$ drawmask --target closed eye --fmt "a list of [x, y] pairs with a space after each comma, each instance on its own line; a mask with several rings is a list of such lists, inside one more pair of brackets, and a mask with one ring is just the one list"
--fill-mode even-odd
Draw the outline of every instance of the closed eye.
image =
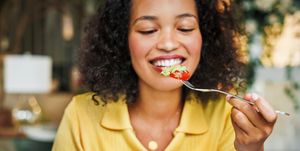
[[179, 28], [178, 30], [182, 32], [190, 32], [194, 30], [194, 28], [187, 28], [189, 29], [185, 28]]
[[137, 31], [140, 33], [146, 35], [151, 34], [157, 31], [158, 30], [147, 30], [145, 31]]

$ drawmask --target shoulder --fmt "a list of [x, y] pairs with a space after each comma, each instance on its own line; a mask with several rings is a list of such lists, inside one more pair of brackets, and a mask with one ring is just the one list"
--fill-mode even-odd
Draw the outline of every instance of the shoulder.
[[[82, 113], [89, 111], [96, 111], [104, 107], [104, 103], [101, 99], [100, 97], [96, 96], [94, 92], [89, 92], [81, 94], [80, 94], [73, 96], [72, 100], [71, 100], [66, 109], [65, 112]], [[95, 100], [99, 102], [99, 104], [96, 104], [94, 100], [92, 99], [97, 99]]]
[[[80, 94], [73, 96], [73, 97], [69, 105], [70, 106], [88, 106], [93, 105], [98, 106], [102, 106], [104, 105], [104, 101], [103, 100], [102, 101], [100, 97], [95, 94], [97, 93], [91, 92], [88, 92]], [[96, 104], [95, 102], [96, 101], [100, 104]]]

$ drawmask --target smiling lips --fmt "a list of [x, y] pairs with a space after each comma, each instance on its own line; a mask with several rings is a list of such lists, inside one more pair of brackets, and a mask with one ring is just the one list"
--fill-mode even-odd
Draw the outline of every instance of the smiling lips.
[[165, 56], [160, 56], [155, 58], [151, 60], [150, 61], [150, 62], [154, 67], [155, 70], [160, 73], [161, 71], [162, 73], [163, 68], [166, 67], [170, 67], [175, 65], [179, 65], [183, 63], [185, 60], [185, 58], [183, 56], [179, 55], [167, 55]]
[[167, 67], [181, 64], [182, 63], [182, 59], [178, 59], [180, 58], [176, 59], [170, 59], [158, 60], [153, 62], [153, 65], [161, 67]]
[[169, 55], [167, 56], [160, 56], [155, 58], [150, 61], [151, 64], [155, 66], [153, 67], [159, 72], [161, 72], [163, 67], [168, 67], [176, 65], [178, 65], [182, 64], [183, 61], [184, 63], [185, 58], [183, 56], [179, 55]]

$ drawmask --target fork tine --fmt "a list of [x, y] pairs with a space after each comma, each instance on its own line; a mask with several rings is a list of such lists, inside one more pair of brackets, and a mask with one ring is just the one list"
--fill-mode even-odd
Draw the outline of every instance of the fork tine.
[[190, 87], [194, 88], [194, 85], [193, 85], [188, 81], [181, 80], [183, 83], [184, 84]]

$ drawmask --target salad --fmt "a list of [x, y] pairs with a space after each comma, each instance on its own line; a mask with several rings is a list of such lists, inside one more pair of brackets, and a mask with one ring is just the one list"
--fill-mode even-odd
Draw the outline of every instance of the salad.
[[181, 80], [188, 80], [190, 76], [190, 74], [186, 67], [187, 66], [174, 65], [176, 66], [164, 67], [161, 73], [160, 74], [167, 77], [170, 77]]

